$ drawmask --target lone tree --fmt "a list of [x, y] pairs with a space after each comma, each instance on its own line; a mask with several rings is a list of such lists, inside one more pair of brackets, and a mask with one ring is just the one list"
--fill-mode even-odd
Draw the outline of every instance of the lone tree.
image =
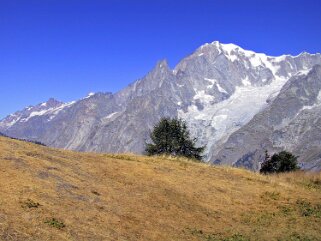
[[301, 168], [298, 165], [297, 159], [298, 157], [293, 155], [292, 153], [286, 151], [282, 151], [273, 155], [271, 158], [266, 151], [265, 154], [265, 160], [262, 164], [260, 171], [260, 172], [265, 174], [270, 173], [275, 173], [286, 172], [298, 170]]
[[183, 156], [200, 160], [202, 159], [202, 154], [206, 146], [196, 147], [197, 138], [191, 139], [189, 131], [185, 122], [180, 119], [162, 118], [154, 127], [152, 132], [150, 136], [152, 143], [146, 145], [146, 149], [145, 150], [148, 155], [153, 155], [166, 154], [176, 156]]

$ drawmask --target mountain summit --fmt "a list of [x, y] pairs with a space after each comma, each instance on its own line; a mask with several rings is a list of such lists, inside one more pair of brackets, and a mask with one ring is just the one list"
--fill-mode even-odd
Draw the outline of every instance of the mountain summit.
[[50, 146], [81, 151], [108, 152], [127, 152], [142, 153], [149, 138], [149, 132], [161, 117], [178, 117], [186, 120], [193, 136], [197, 137], [200, 145], [207, 145], [205, 160], [214, 163], [241, 166], [257, 170], [265, 149], [273, 152], [285, 149], [298, 155], [304, 169], [321, 169], [320, 129], [321, 123], [320, 114], [321, 66], [321, 54], [303, 53], [297, 56], [285, 55], [275, 57], [247, 50], [233, 44], [223, 44], [216, 41], [204, 45], [178, 63], [172, 71], [165, 60], [161, 61], [143, 78], [136, 81], [117, 93], [102, 93], [92, 94], [80, 100], [69, 103], [50, 101], [23, 110], [7, 117], [0, 122], [0, 131], [10, 136], [41, 141]]

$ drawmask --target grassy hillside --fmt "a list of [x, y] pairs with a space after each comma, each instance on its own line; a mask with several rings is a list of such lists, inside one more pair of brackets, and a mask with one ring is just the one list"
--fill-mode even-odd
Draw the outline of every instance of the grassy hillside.
[[321, 240], [321, 174], [298, 173], [267, 177], [244, 170], [225, 167], [212, 167], [182, 159], [154, 158], [131, 155], [112, 155], [79, 153], [48, 148], [33, 144], [0, 137], [0, 240], [180, 240]]

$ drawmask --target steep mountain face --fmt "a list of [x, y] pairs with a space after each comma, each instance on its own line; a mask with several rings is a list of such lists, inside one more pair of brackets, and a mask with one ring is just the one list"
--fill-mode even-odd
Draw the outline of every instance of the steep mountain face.
[[[160, 61], [150, 73], [117, 93], [103, 93], [91, 94], [83, 99], [69, 103], [63, 103], [53, 100], [23, 110], [7, 117], [0, 122], [0, 131], [10, 136], [37, 140], [51, 146], [82, 151], [109, 152], [131, 152], [140, 153], [144, 151], [145, 142], [149, 140], [149, 131], [162, 116], [179, 117], [187, 121], [193, 135], [199, 139], [199, 144], [207, 144], [205, 157], [208, 162], [245, 166], [254, 169], [258, 168], [261, 157], [261, 149], [265, 147], [272, 151], [285, 148], [293, 150], [300, 148], [297, 153], [306, 149], [310, 156], [300, 160], [309, 162], [304, 167], [313, 168], [319, 163], [321, 151], [316, 146], [321, 139], [316, 133], [309, 145], [300, 139], [297, 126], [309, 127], [318, 124], [318, 102], [312, 98], [309, 102], [304, 102], [311, 88], [317, 90], [306, 78], [311, 75], [311, 82], [321, 83], [317, 77], [318, 68], [313, 66], [321, 64], [321, 55], [304, 53], [297, 56], [284, 55], [279, 57], [272, 57], [246, 50], [233, 44], [223, 44], [215, 42], [200, 47], [191, 55], [185, 58], [171, 71], [166, 61]], [[257, 140], [248, 133], [262, 127], [273, 129], [272, 133], [262, 131], [270, 141], [270, 145]], [[276, 120], [265, 123], [255, 120], [273, 107], [275, 119], [284, 120], [282, 127]], [[297, 102], [292, 102], [294, 97], [298, 98], [302, 93], [302, 106], [314, 106], [300, 111]], [[292, 97], [286, 90], [290, 85], [299, 92]], [[243, 142], [236, 138], [242, 132], [247, 138]], [[304, 129], [305, 139], [309, 136], [308, 129]], [[287, 95], [286, 101], [279, 96]], [[297, 142], [293, 143], [296, 136]], [[311, 70], [311, 74], [306, 73]]]
[[304, 168], [319, 170], [321, 169], [321, 65], [316, 65], [310, 71], [300, 72], [289, 80], [283, 87], [278, 95], [272, 100], [270, 105], [262, 111], [255, 115], [253, 119], [237, 131], [233, 133], [219, 150], [218, 154], [214, 154], [211, 159], [215, 163], [221, 163], [247, 167], [253, 169], [259, 169], [257, 160], [262, 160], [264, 154], [264, 150], [268, 150], [274, 152], [286, 149], [299, 156]]
[[4, 119], [0, 122], [0, 127], [3, 129], [7, 129], [18, 123], [25, 123], [29, 121], [32, 117], [36, 116], [40, 116], [46, 113], [50, 114], [49, 113], [49, 112], [53, 115], [56, 113], [63, 104], [63, 103], [51, 98], [46, 102], [39, 104], [35, 106], [29, 106], [22, 110], [10, 115]]

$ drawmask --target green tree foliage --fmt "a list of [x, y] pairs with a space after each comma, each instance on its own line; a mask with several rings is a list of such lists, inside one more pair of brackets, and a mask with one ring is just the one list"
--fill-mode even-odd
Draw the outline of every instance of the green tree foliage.
[[185, 122], [180, 119], [162, 118], [154, 127], [152, 132], [150, 136], [152, 143], [146, 145], [146, 153], [149, 155], [153, 155], [166, 154], [176, 156], [183, 156], [200, 160], [202, 159], [202, 155], [201, 155], [205, 148], [205, 146], [199, 147], [195, 147], [197, 139], [191, 139], [189, 131]]
[[282, 151], [273, 155], [271, 158], [266, 151], [265, 154], [265, 159], [261, 167], [260, 172], [265, 174], [269, 173], [273, 173], [286, 172], [298, 170], [300, 169], [298, 165], [297, 159], [296, 155], [295, 157], [292, 153], [286, 151]]

